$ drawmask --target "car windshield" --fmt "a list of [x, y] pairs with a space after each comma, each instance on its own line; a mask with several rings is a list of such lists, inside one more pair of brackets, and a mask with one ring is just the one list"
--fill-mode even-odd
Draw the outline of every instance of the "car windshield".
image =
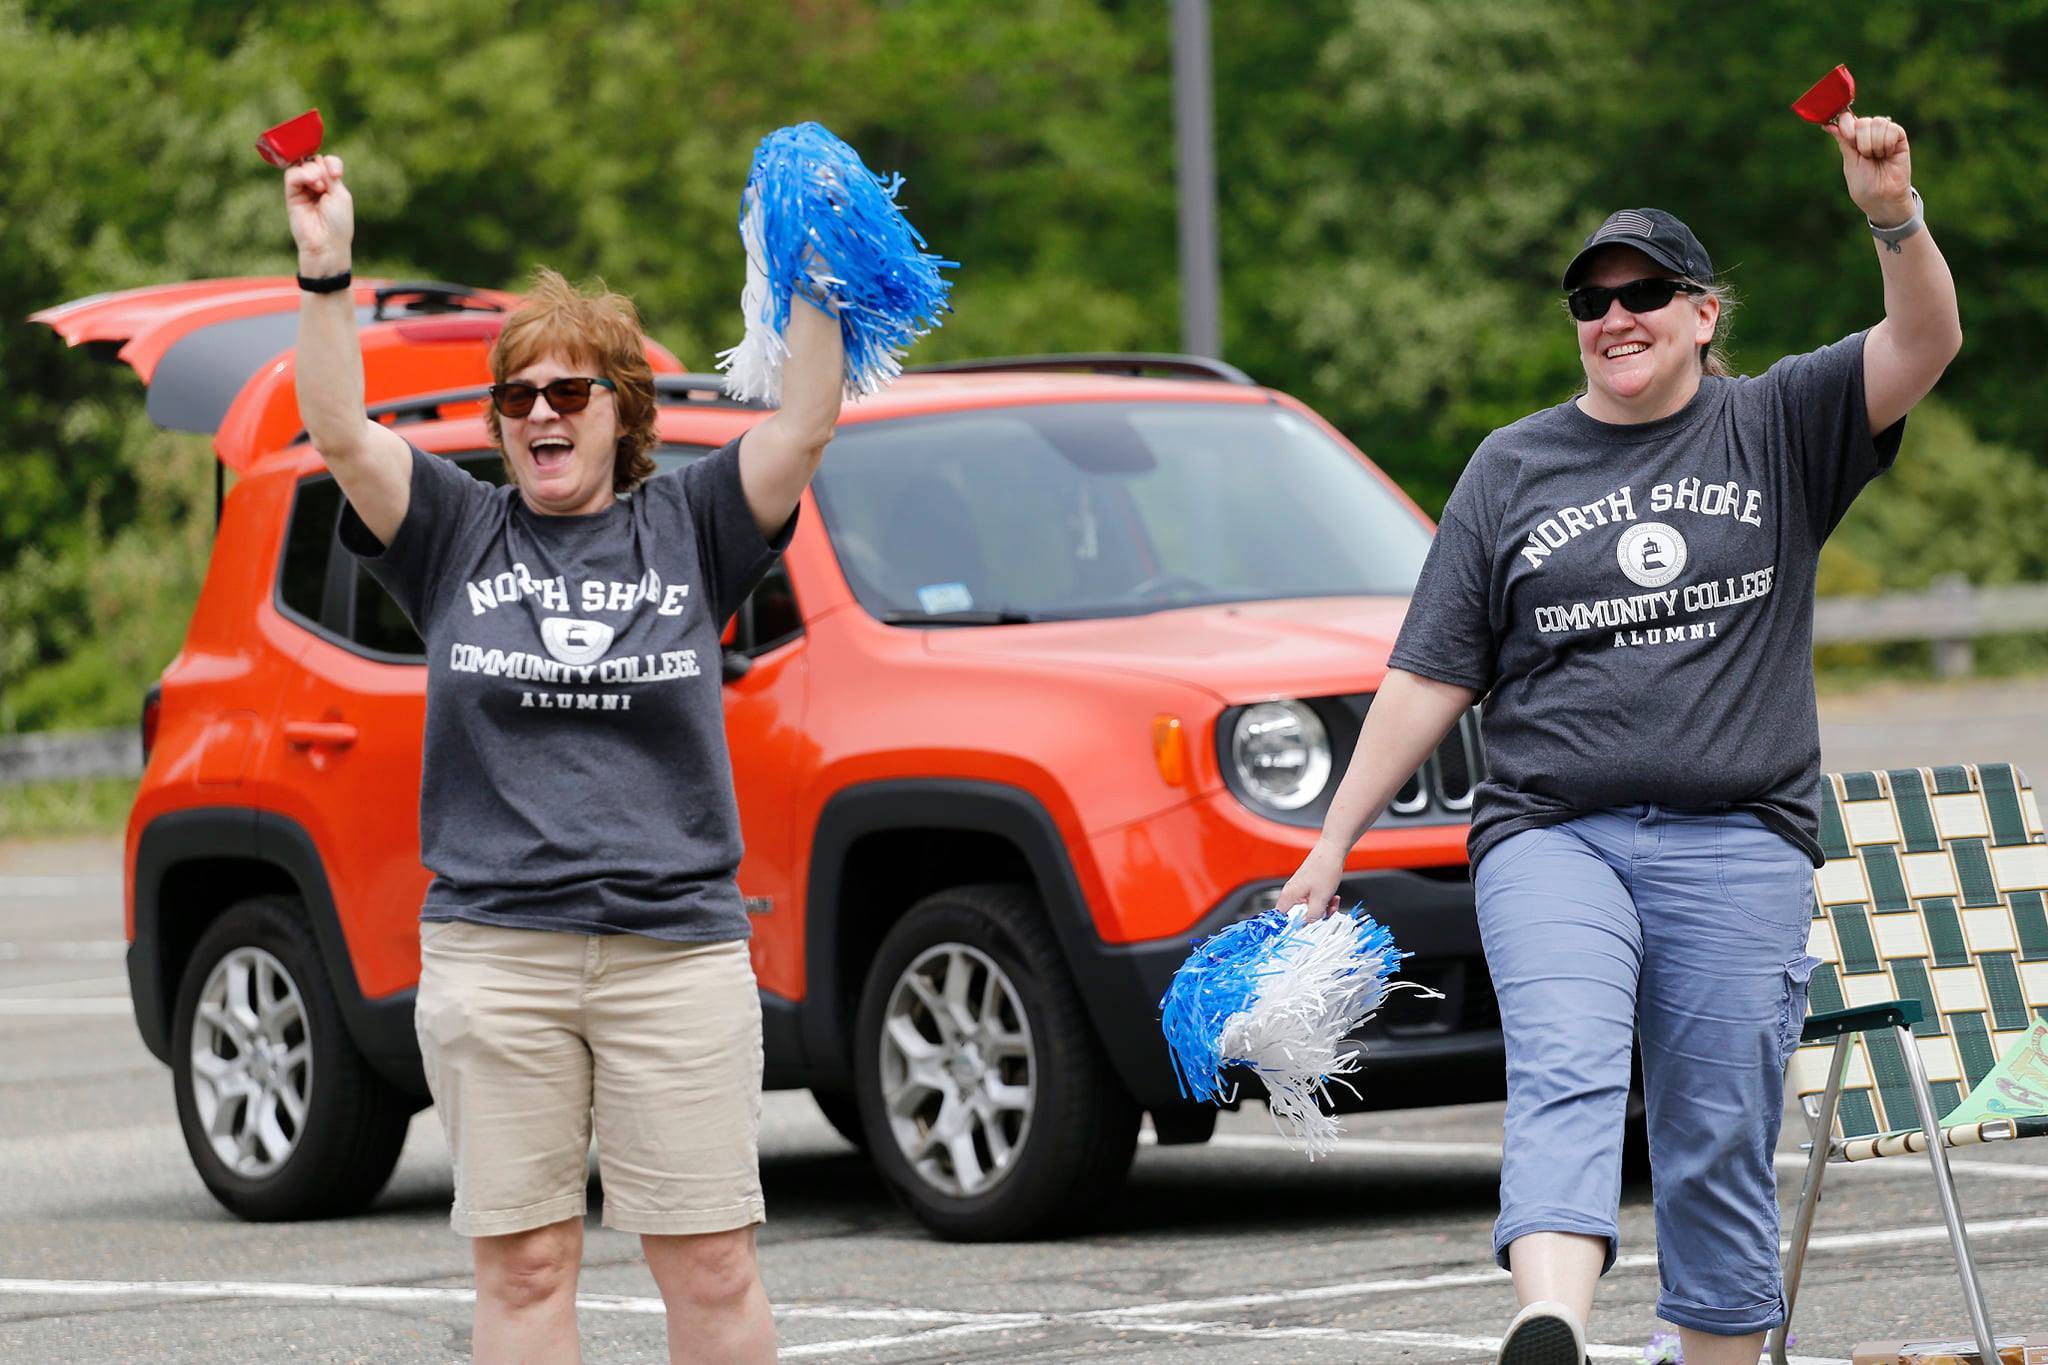
[[1196, 604], [1337, 595], [1407, 595], [1430, 545], [1426, 524], [1355, 457], [1298, 414], [1283, 407], [1194, 403], [1094, 404], [1013, 407], [842, 426], [813, 484], [827, 529], [858, 601], [878, 619], [907, 624], [964, 624], [1131, 615]]

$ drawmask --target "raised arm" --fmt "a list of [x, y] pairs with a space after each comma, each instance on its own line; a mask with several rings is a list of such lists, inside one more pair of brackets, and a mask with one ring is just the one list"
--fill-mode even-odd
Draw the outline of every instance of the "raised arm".
[[1352, 847], [1478, 696], [1474, 690], [1393, 668], [1372, 701], [1351, 760], [1330, 805], [1319, 839], [1282, 891], [1279, 906], [1283, 910], [1306, 902], [1310, 920], [1335, 910], [1344, 861]]
[[[1961, 347], [1962, 335], [1954, 280], [1930, 233], [1924, 226], [1895, 242], [1873, 241], [1883, 276], [1885, 317], [1866, 338], [1864, 353], [1866, 403], [1871, 430], [1879, 433], [1900, 420], [1929, 392]], [[1846, 111], [1829, 128], [1842, 154], [1845, 181], [1851, 197], [1875, 227], [1890, 228], [1906, 224], [1921, 211], [1912, 192], [1909, 142], [1904, 128], [1886, 117], [1859, 118]]]
[[[403, 439], [366, 416], [362, 366], [352, 291], [344, 289], [327, 293], [303, 292], [301, 298], [296, 356], [296, 389], [302, 420], [312, 441], [364, 525], [388, 546], [403, 520], [410, 500], [411, 455]], [[327, 154], [295, 165], [285, 173], [285, 194], [290, 225], [299, 251], [299, 273], [309, 278], [331, 277], [351, 270], [353, 201], [343, 182], [342, 159]]]
[[763, 535], [772, 537], [787, 523], [814, 474], [833, 435], [841, 403], [845, 361], [839, 320], [805, 300], [801, 292], [792, 300], [786, 336], [789, 353], [784, 367], [782, 408], [746, 432], [740, 444], [739, 465], [742, 488]]

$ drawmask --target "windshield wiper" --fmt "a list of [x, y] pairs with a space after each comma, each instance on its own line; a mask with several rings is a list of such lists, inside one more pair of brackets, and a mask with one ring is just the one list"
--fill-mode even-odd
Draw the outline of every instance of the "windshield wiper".
[[968, 626], [1021, 624], [1032, 623], [1038, 619], [1031, 614], [1010, 609], [994, 610], [970, 610], [933, 613], [897, 610], [884, 612], [880, 618], [884, 623], [895, 625]]

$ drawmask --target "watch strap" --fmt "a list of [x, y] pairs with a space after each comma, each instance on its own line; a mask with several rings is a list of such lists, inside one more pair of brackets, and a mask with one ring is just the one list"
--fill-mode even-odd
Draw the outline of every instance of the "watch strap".
[[1874, 222], [1868, 223], [1872, 236], [1895, 254], [1901, 251], [1900, 243], [1924, 228], [1924, 204], [1916, 188], [1908, 188], [1913, 210], [1904, 222], [1888, 227], [1881, 227]]

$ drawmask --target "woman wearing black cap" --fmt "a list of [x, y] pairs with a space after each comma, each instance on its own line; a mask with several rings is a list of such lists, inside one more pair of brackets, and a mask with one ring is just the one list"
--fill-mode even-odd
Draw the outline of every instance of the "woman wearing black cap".
[[1707, 254], [1689, 228], [1661, 209], [1622, 210], [1607, 219], [1568, 265], [1563, 279], [1587, 382], [1579, 396], [1490, 434], [1452, 493], [1391, 663], [1321, 835], [1279, 902], [1333, 909], [1347, 852], [1465, 709], [1482, 697], [1490, 777], [1477, 791], [1470, 845], [1481, 930], [1502, 1012], [1509, 1078], [1502, 1197], [1493, 1243], [1523, 1306], [1500, 1347], [1503, 1365], [1578, 1365], [1597, 1279], [1616, 1258], [1622, 1134], [1634, 1043], [1643, 1056], [1662, 1290], [1657, 1312], [1679, 1328], [1688, 1365], [1751, 1365], [1784, 1313], [1773, 1164], [1787, 1059], [1798, 1041], [1812, 959], [1805, 952], [1817, 831], [1819, 744], [1811, 658], [1812, 597], [1819, 549], [1861, 488], [1896, 456], [1906, 413], [1934, 384], [1962, 343], [1954, 285], [1912, 189], [1906, 132], [1888, 119], [1842, 115], [1833, 126], [1850, 197], [1871, 222], [1886, 309], [1878, 325], [1744, 379], [1730, 376], [1717, 353], [1727, 302]]

